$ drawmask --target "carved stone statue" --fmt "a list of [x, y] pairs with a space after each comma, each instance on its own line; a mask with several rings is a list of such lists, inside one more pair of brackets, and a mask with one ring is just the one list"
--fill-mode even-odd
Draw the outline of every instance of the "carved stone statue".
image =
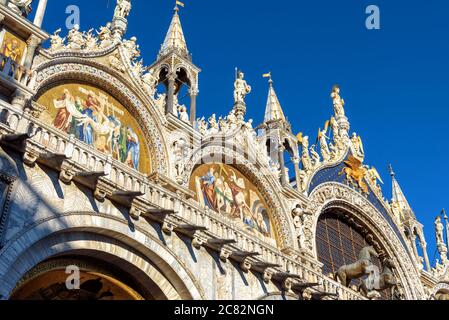
[[98, 49], [98, 46], [97, 39], [94, 35], [93, 33], [93, 29], [90, 29], [85, 35], [85, 50], [89, 50], [89, 51]]
[[136, 62], [132, 62], [132, 66], [131, 68], [132, 74], [138, 78], [141, 78], [145, 69], [144, 64], [143, 66], [143, 61], [142, 59]]
[[208, 119], [209, 125], [209, 127], [208, 134], [212, 134], [210, 135], [217, 134], [219, 131], [219, 125], [216, 119], [216, 115], [215, 114], [211, 114], [213, 115]]
[[166, 111], [165, 110], [166, 100], [166, 93], [160, 93], [162, 94], [157, 94], [157, 96], [155, 100], [154, 99], [157, 108], [162, 112]]
[[234, 130], [237, 126], [237, 119], [235, 114], [235, 110], [231, 110], [231, 111], [227, 117], [229, 128], [230, 130]]
[[344, 106], [345, 105], [345, 101], [340, 96], [340, 89], [338, 85], [335, 85], [332, 90], [331, 97], [333, 99], [334, 109], [335, 114], [337, 118], [346, 116], [345, 115]]
[[237, 79], [235, 80], [234, 87], [234, 101], [236, 104], [239, 103], [245, 103], [245, 96], [251, 92], [251, 88], [244, 79], [244, 73], [240, 71], [238, 71], [237, 75]]
[[307, 185], [307, 179], [308, 177], [306, 171], [302, 170], [299, 170], [299, 174], [300, 186], [301, 191], [306, 191]]
[[319, 133], [320, 150], [322, 156], [324, 161], [326, 162], [330, 160], [331, 158], [331, 156], [329, 148], [327, 141], [329, 139], [326, 135], [326, 130], [320, 130]]
[[181, 138], [173, 143], [175, 159], [175, 166], [177, 178], [183, 175], [185, 168], [185, 159], [187, 155], [188, 150], [188, 146], [184, 138]]
[[132, 6], [130, 0], [117, 0], [117, 5], [115, 9], [114, 16], [114, 18], [122, 18], [126, 19], [128, 16], [132, 8]]
[[295, 227], [296, 233], [296, 235], [298, 239], [299, 246], [301, 249], [306, 248], [305, 241], [305, 234], [304, 219], [304, 215], [311, 215], [310, 213], [306, 213], [302, 208], [303, 207], [299, 204], [298, 203], [292, 211], [293, 222]]
[[107, 25], [100, 28], [100, 31], [97, 31], [98, 37], [100, 41], [99, 47], [102, 48], [106, 48], [113, 44], [113, 40], [111, 28], [111, 23], [107, 23]]
[[128, 57], [130, 60], [134, 60], [141, 56], [140, 55], [139, 45], [137, 45], [137, 39], [136, 37], [132, 37], [128, 40], [125, 40], [123, 43], [125, 49]]
[[117, 52], [113, 55], [109, 56], [109, 63], [112, 68], [122, 73], [124, 73], [126, 70], [120, 58], [120, 54]]
[[184, 122], [187, 123], [191, 122], [190, 121], [186, 106], [184, 105], [182, 105], [178, 107], [179, 119]]
[[201, 118], [197, 120], [198, 131], [203, 135], [205, 135], [207, 131], [208, 126], [207, 122], [206, 122], [204, 117]]
[[221, 132], [225, 134], [228, 132], [229, 128], [229, 124], [227, 120], [228, 119], [224, 119], [221, 117], [219, 117], [219, 120], [218, 120], [220, 128], [221, 128]]
[[435, 220], [436, 239], [438, 245], [439, 244], [444, 244], [444, 236], [443, 234], [444, 230], [444, 226], [442, 222], [441, 221], [441, 217], [439, 216], [437, 216]]
[[65, 38], [61, 38], [58, 34], [62, 31], [60, 27], [59, 29], [54, 32], [54, 34], [50, 36], [50, 41], [51, 45], [49, 50], [52, 52], [54, 52], [60, 50], [64, 48], [64, 44]]
[[151, 97], [155, 97], [154, 96], [156, 90], [156, 86], [158, 82], [158, 77], [155, 77], [153, 74], [153, 70], [150, 70], [142, 76], [142, 80], [146, 86], [145, 89], [147, 90]]
[[31, 4], [33, 0], [10, 0], [8, 4], [8, 6], [21, 14], [26, 17], [32, 11]]
[[377, 253], [373, 246], [369, 246], [362, 249], [359, 254], [359, 260], [353, 264], [345, 265], [339, 268], [335, 276], [335, 280], [340, 280], [342, 284], [348, 287], [353, 279], [358, 279], [367, 275], [369, 275], [374, 265], [371, 259], [371, 256], [379, 257]]
[[302, 155], [301, 159], [302, 161], [303, 169], [307, 172], [311, 171], [313, 168], [309, 152], [309, 138], [308, 136], [304, 136], [302, 140]]
[[360, 137], [355, 133], [352, 134], [351, 140], [354, 150], [356, 153], [356, 155], [363, 158], [364, 154], [364, 151], [362, 141]]
[[312, 164], [314, 168], [318, 167], [320, 165], [321, 159], [315, 148], [317, 147], [314, 145], [313, 144], [310, 148], [310, 152], [312, 159]]
[[81, 50], [85, 44], [85, 39], [83, 33], [79, 32], [80, 27], [76, 24], [69, 32], [67, 37], [68, 41], [68, 45], [67, 47], [68, 49]]

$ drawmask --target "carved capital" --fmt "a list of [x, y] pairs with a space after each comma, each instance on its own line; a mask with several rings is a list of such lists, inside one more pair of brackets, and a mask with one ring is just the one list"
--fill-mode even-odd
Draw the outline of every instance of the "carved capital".
[[39, 38], [34, 35], [31, 35], [27, 40], [26, 42], [29, 50], [35, 50], [39, 45], [41, 41]]
[[199, 235], [195, 234], [192, 240], [192, 245], [195, 249], [199, 250], [203, 244], [204, 242], [204, 241]]
[[133, 203], [130, 208], [129, 210], [129, 214], [132, 219], [138, 221], [143, 212], [144, 212], [140, 206], [134, 203]]
[[241, 262], [240, 266], [241, 270], [246, 273], [250, 270], [252, 265], [251, 261], [248, 260], [250, 259], [245, 259]]
[[292, 285], [293, 284], [291, 279], [289, 278], [285, 279], [282, 283], [282, 286], [283, 290], [287, 291], [291, 291]]
[[105, 199], [107, 195], [107, 189], [99, 180], [99, 183], [97, 183], [94, 193], [94, 195], [95, 199], [101, 202], [103, 202]]
[[59, 179], [63, 182], [67, 184], [70, 184], [72, 181], [74, 177], [75, 173], [72, 166], [67, 165], [63, 164], [59, 175]]
[[38, 152], [28, 151], [26, 151], [23, 156], [23, 161], [26, 165], [31, 167], [34, 166], [39, 156]]
[[174, 227], [173, 226], [170, 222], [164, 220], [163, 224], [162, 222], [162, 226], [161, 228], [163, 232], [167, 235], [171, 235], [173, 231]]
[[220, 260], [225, 263], [227, 263], [229, 257], [231, 253], [231, 251], [223, 247], [222, 247], [219, 254]]
[[265, 283], [269, 283], [271, 281], [273, 274], [274, 273], [270, 270], [268, 269], [264, 271], [263, 275], [263, 279]]

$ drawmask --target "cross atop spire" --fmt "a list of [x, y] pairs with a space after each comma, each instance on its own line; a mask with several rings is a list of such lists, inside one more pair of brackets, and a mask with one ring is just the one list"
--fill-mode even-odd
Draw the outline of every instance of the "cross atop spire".
[[188, 53], [187, 45], [185, 39], [180, 19], [178, 12], [180, 11], [178, 5], [181, 5], [178, 0], [174, 9], [174, 14], [164, 41], [161, 47], [159, 54], [162, 56], [172, 51], [177, 51], [187, 55]]
[[269, 78], [269, 90], [266, 108], [264, 120], [264, 122], [279, 120], [286, 122], [286, 119], [279, 101], [273, 86], [273, 82], [271, 72], [269, 73], [264, 75], [264, 77]]

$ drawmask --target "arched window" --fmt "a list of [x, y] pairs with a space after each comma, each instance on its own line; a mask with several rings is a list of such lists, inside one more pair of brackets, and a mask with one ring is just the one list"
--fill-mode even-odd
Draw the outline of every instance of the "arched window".
[[[350, 264], [359, 260], [358, 258], [360, 250], [369, 245], [374, 244], [366, 238], [367, 233], [361, 225], [352, 218], [354, 217], [349, 218], [348, 212], [337, 208], [332, 208], [323, 212], [319, 218], [317, 226], [316, 235], [317, 254], [320, 262], [324, 264], [323, 269], [324, 274], [333, 276], [341, 266]], [[382, 270], [381, 260], [373, 256], [372, 260], [374, 264]], [[361, 280], [353, 280], [349, 286], [355, 285], [358, 286]], [[382, 296], [385, 300], [389, 298], [389, 293], [383, 291]]]

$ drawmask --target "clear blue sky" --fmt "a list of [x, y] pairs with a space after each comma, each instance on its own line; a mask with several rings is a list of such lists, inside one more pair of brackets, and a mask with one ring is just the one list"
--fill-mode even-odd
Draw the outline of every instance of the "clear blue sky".
[[[429, 257], [433, 259], [435, 251], [434, 218], [444, 206], [449, 207], [449, 185], [448, 152], [446, 135], [449, 123], [449, 2], [445, 0], [418, 1], [414, 0], [375, 0], [253, 1], [231, 0], [221, 1], [185, 0], [186, 7], [180, 12], [187, 43], [195, 63], [202, 69], [198, 105], [200, 115], [227, 114], [232, 106], [234, 68], [238, 65], [244, 72], [254, 91], [247, 97], [248, 118], [254, 118], [256, 124], [262, 120], [267, 96], [267, 81], [260, 76], [266, 72], [272, 70], [278, 96], [295, 132], [302, 131], [315, 139], [317, 130], [333, 112], [329, 94], [333, 84], [340, 83], [352, 129], [362, 136], [367, 156], [365, 163], [377, 167], [385, 181], [384, 192], [389, 199], [391, 195], [391, 184], [387, 169], [388, 162], [393, 165], [398, 179], [416, 214], [425, 227]], [[145, 63], [149, 65], [154, 61], [170, 22], [175, 1], [161, 0], [134, 0], [127, 37], [137, 36]], [[65, 8], [71, 4], [77, 4], [81, 10], [81, 29], [86, 30], [103, 25], [112, 18], [115, 0], [97, 0], [50, 0], [44, 26], [49, 33], [65, 25]], [[379, 5], [381, 12], [381, 30], [368, 31], [365, 27], [365, 8], [371, 4]]]

